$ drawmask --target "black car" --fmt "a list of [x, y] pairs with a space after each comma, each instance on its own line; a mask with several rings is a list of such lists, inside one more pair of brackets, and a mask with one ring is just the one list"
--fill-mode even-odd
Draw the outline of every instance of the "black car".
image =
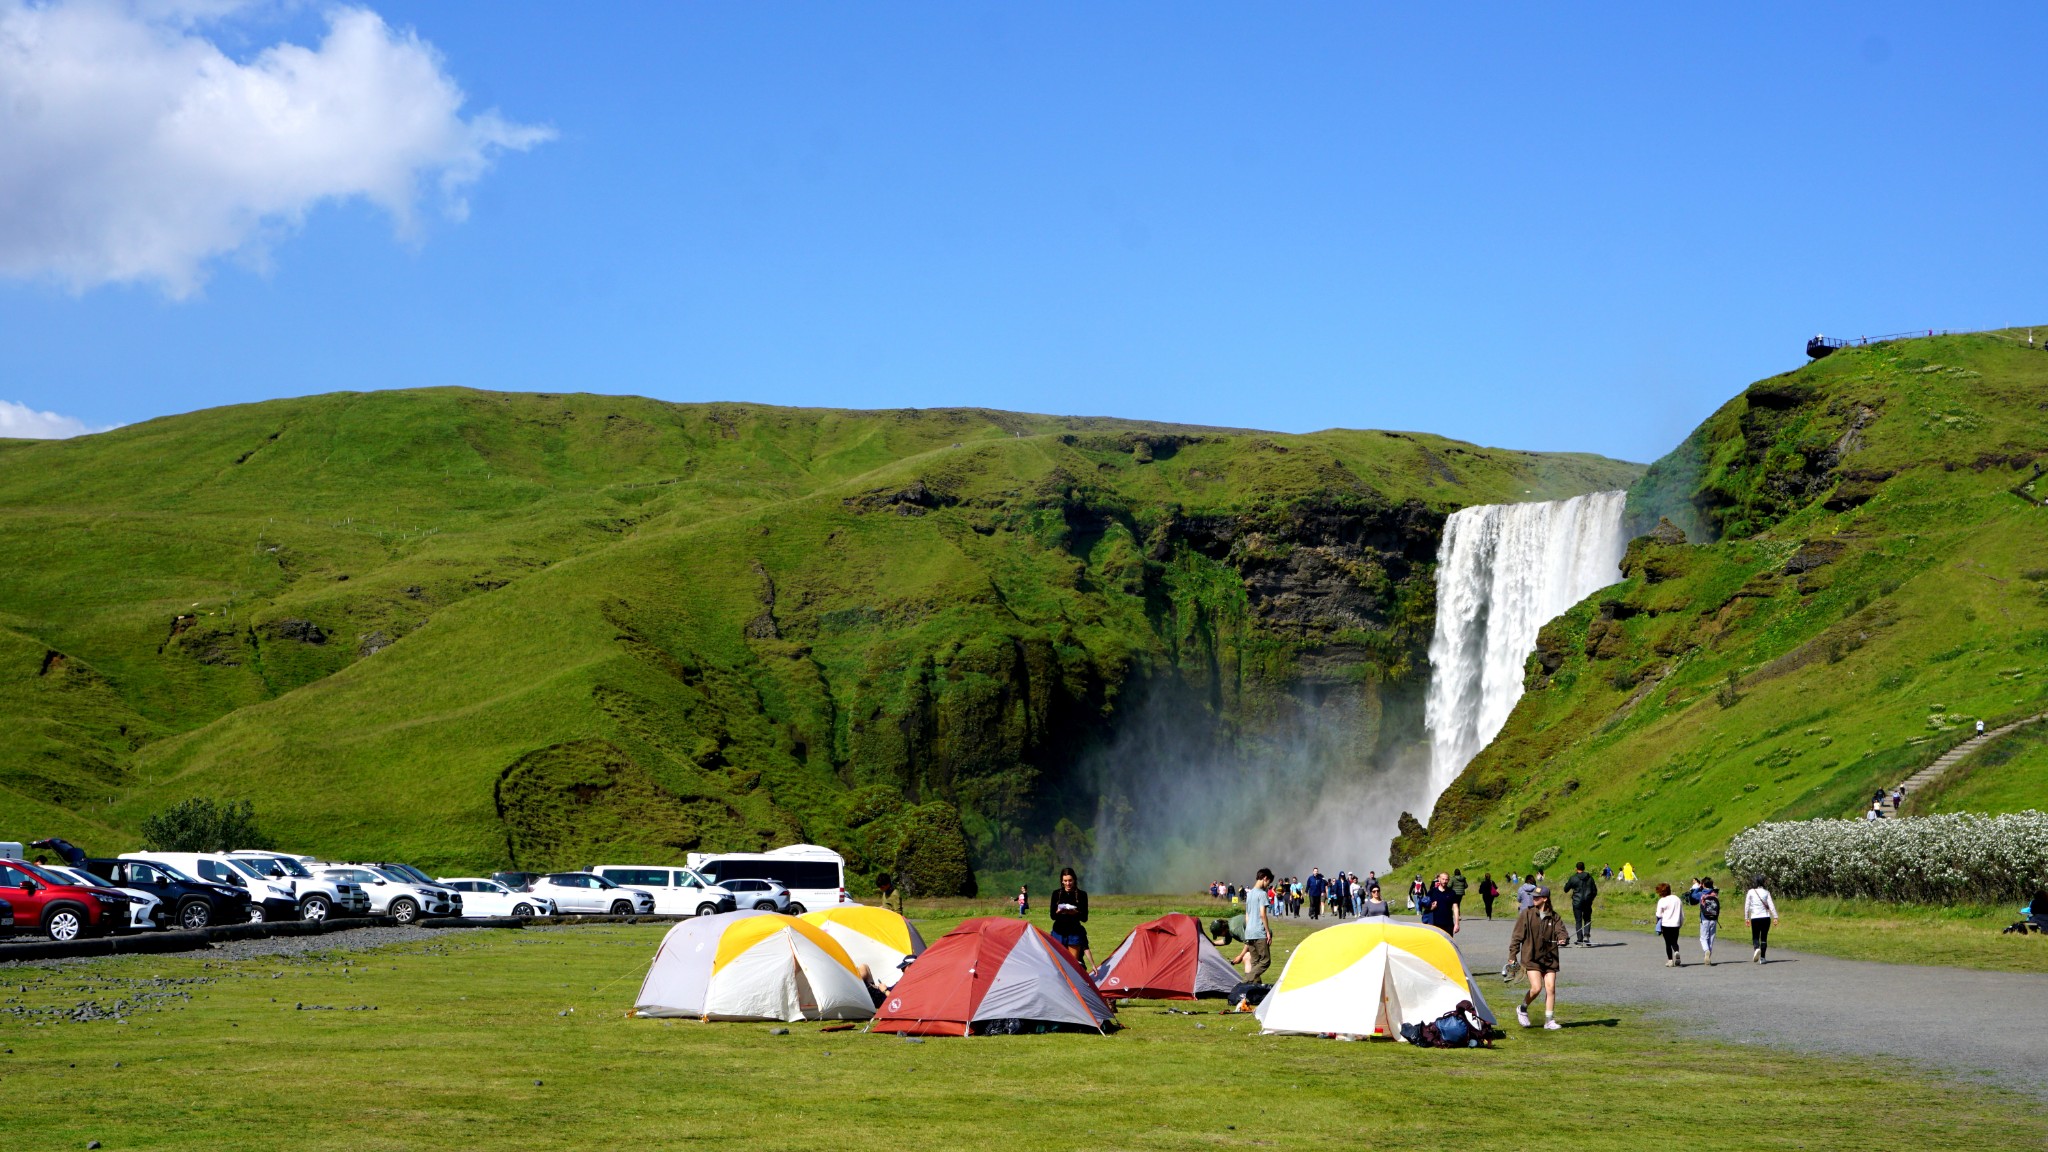
[[119, 859], [88, 859], [85, 863], [87, 870], [121, 887], [137, 889], [157, 897], [168, 914], [169, 927], [196, 929], [218, 924], [238, 924], [249, 920], [250, 898], [247, 890], [191, 877], [166, 864], [151, 861]]

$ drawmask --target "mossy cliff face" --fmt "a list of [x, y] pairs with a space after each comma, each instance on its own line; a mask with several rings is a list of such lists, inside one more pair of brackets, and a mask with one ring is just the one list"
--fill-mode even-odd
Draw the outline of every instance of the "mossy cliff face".
[[[1651, 881], [1719, 870], [1728, 839], [1759, 820], [1855, 816], [1877, 788], [1895, 785], [1975, 728], [2048, 709], [2039, 671], [2048, 648], [2048, 523], [2042, 474], [2048, 462], [2048, 354], [2006, 333], [1907, 341], [1845, 352], [1750, 388], [1707, 420], [1677, 452], [1653, 465], [1630, 495], [1635, 524], [1648, 531], [1628, 548], [1623, 580], [1545, 626], [1527, 669], [1527, 691], [1502, 733], [1440, 798], [1426, 828], [1402, 842], [1431, 865], [1528, 869], [1533, 853], [1552, 847], [1594, 865], [1631, 863]], [[1975, 791], [1988, 805], [2036, 803], [2048, 784], [2048, 758], [2019, 758], [1987, 768]]]
[[1187, 726], [1226, 744], [1329, 729], [1369, 750], [1408, 719], [1430, 625], [1431, 561], [1443, 517], [1464, 504], [1551, 498], [1626, 484], [1639, 469], [1594, 457], [1502, 452], [1421, 435], [1341, 431], [1296, 436], [969, 410], [854, 412], [661, 403], [629, 397], [495, 394], [452, 389], [316, 397], [191, 414], [58, 444], [0, 443], [0, 635], [23, 657], [0, 670], [1, 823], [114, 848], [129, 843], [141, 816], [183, 795], [248, 796], [279, 841], [337, 857], [407, 858], [435, 868], [558, 867], [813, 840], [846, 852], [862, 882], [889, 871], [923, 892], [959, 891], [977, 872], [1039, 876], [1092, 853], [1100, 779], [1087, 768], [1147, 698], [1185, 700]]

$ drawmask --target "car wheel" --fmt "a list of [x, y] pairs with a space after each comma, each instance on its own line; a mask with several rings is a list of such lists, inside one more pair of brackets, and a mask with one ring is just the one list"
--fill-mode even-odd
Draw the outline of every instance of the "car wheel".
[[803, 904], [796, 902], [792, 902], [788, 908], [788, 914], [794, 916], [800, 916], [805, 914], [807, 910]]
[[211, 909], [204, 901], [194, 900], [182, 906], [179, 911], [179, 922], [181, 927], [190, 930], [203, 929], [209, 925], [211, 918]]
[[755, 910], [772, 912], [776, 911], [776, 906], [772, 900], [759, 900], [754, 906]]
[[627, 916], [633, 914], [633, 908], [630, 902], [623, 900], [615, 900], [610, 906], [610, 914], [616, 916]]
[[300, 915], [302, 920], [317, 922], [326, 920], [330, 914], [331, 908], [330, 902], [324, 896], [310, 896], [301, 904]]
[[717, 905], [710, 903], [699, 904], [694, 914], [700, 917], [717, 914], [718, 910]]
[[389, 914], [401, 925], [408, 925], [412, 923], [418, 918], [419, 910], [417, 903], [409, 898], [400, 898], [392, 901], [389, 907]]
[[61, 942], [69, 942], [77, 939], [84, 934], [86, 927], [84, 915], [76, 909], [68, 908], [59, 908], [47, 917], [44, 925], [46, 933], [51, 940]]
[[260, 904], [252, 902], [249, 909], [248, 922], [253, 923], [261, 923], [266, 921], [266, 914], [264, 909]]
[[535, 914], [532, 906], [525, 903], [520, 903], [515, 905], [512, 911], [512, 915], [516, 917], [531, 917]]

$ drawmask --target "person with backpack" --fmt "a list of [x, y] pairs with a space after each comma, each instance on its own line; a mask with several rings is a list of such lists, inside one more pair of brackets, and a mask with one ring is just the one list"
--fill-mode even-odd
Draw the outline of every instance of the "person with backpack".
[[1700, 921], [1699, 930], [1699, 939], [1705, 965], [1713, 966], [1713, 950], [1717, 935], [1721, 908], [1719, 895], [1711, 877], [1702, 877], [1699, 882], [1701, 887], [1698, 903]]
[[1769, 931], [1778, 921], [1778, 912], [1771, 894], [1765, 886], [1764, 876], [1752, 876], [1751, 886], [1744, 896], [1744, 914], [1751, 927], [1753, 951], [1751, 962], [1761, 964], [1766, 962]]
[[1509, 944], [1509, 965], [1521, 964], [1528, 979], [1529, 989], [1516, 1009], [1517, 1020], [1524, 1028], [1533, 1026], [1527, 1009], [1540, 996], [1544, 999], [1545, 1030], [1561, 1029], [1555, 1018], [1556, 985], [1562, 947], [1569, 941], [1563, 919], [1550, 909], [1549, 888], [1537, 887], [1529, 906], [1520, 912], [1512, 929]]
[[1489, 872], [1484, 875], [1479, 888], [1480, 895], [1483, 902], [1486, 918], [1490, 921], [1493, 917], [1493, 906], [1500, 890]]
[[1683, 899], [1673, 893], [1670, 884], [1659, 882], [1655, 889], [1658, 899], [1655, 908], [1654, 922], [1663, 938], [1666, 955], [1665, 965], [1671, 967], [1682, 967], [1679, 951], [1678, 938], [1682, 926], [1684, 911]]
[[1594, 878], [1586, 869], [1585, 862], [1581, 861], [1576, 864], [1575, 874], [1568, 878], [1563, 887], [1570, 897], [1574, 923], [1573, 943], [1590, 947], [1593, 903], [1599, 891]]
[[1527, 910], [1532, 905], [1534, 893], [1538, 886], [1536, 882], [1525, 876], [1517, 889], [1518, 912]]

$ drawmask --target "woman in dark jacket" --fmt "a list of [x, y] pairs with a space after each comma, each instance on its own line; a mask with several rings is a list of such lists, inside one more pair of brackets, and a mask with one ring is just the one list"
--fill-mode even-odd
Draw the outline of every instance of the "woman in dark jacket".
[[1056, 942], [1066, 949], [1077, 964], [1082, 962], [1089, 945], [1085, 925], [1089, 915], [1087, 893], [1079, 887], [1077, 875], [1070, 866], [1061, 870], [1059, 887], [1054, 890], [1049, 900], [1051, 923], [1051, 934]]
[[1485, 914], [1488, 920], [1492, 918], [1493, 906], [1500, 890], [1489, 872], [1484, 875], [1479, 890], [1484, 906]]

